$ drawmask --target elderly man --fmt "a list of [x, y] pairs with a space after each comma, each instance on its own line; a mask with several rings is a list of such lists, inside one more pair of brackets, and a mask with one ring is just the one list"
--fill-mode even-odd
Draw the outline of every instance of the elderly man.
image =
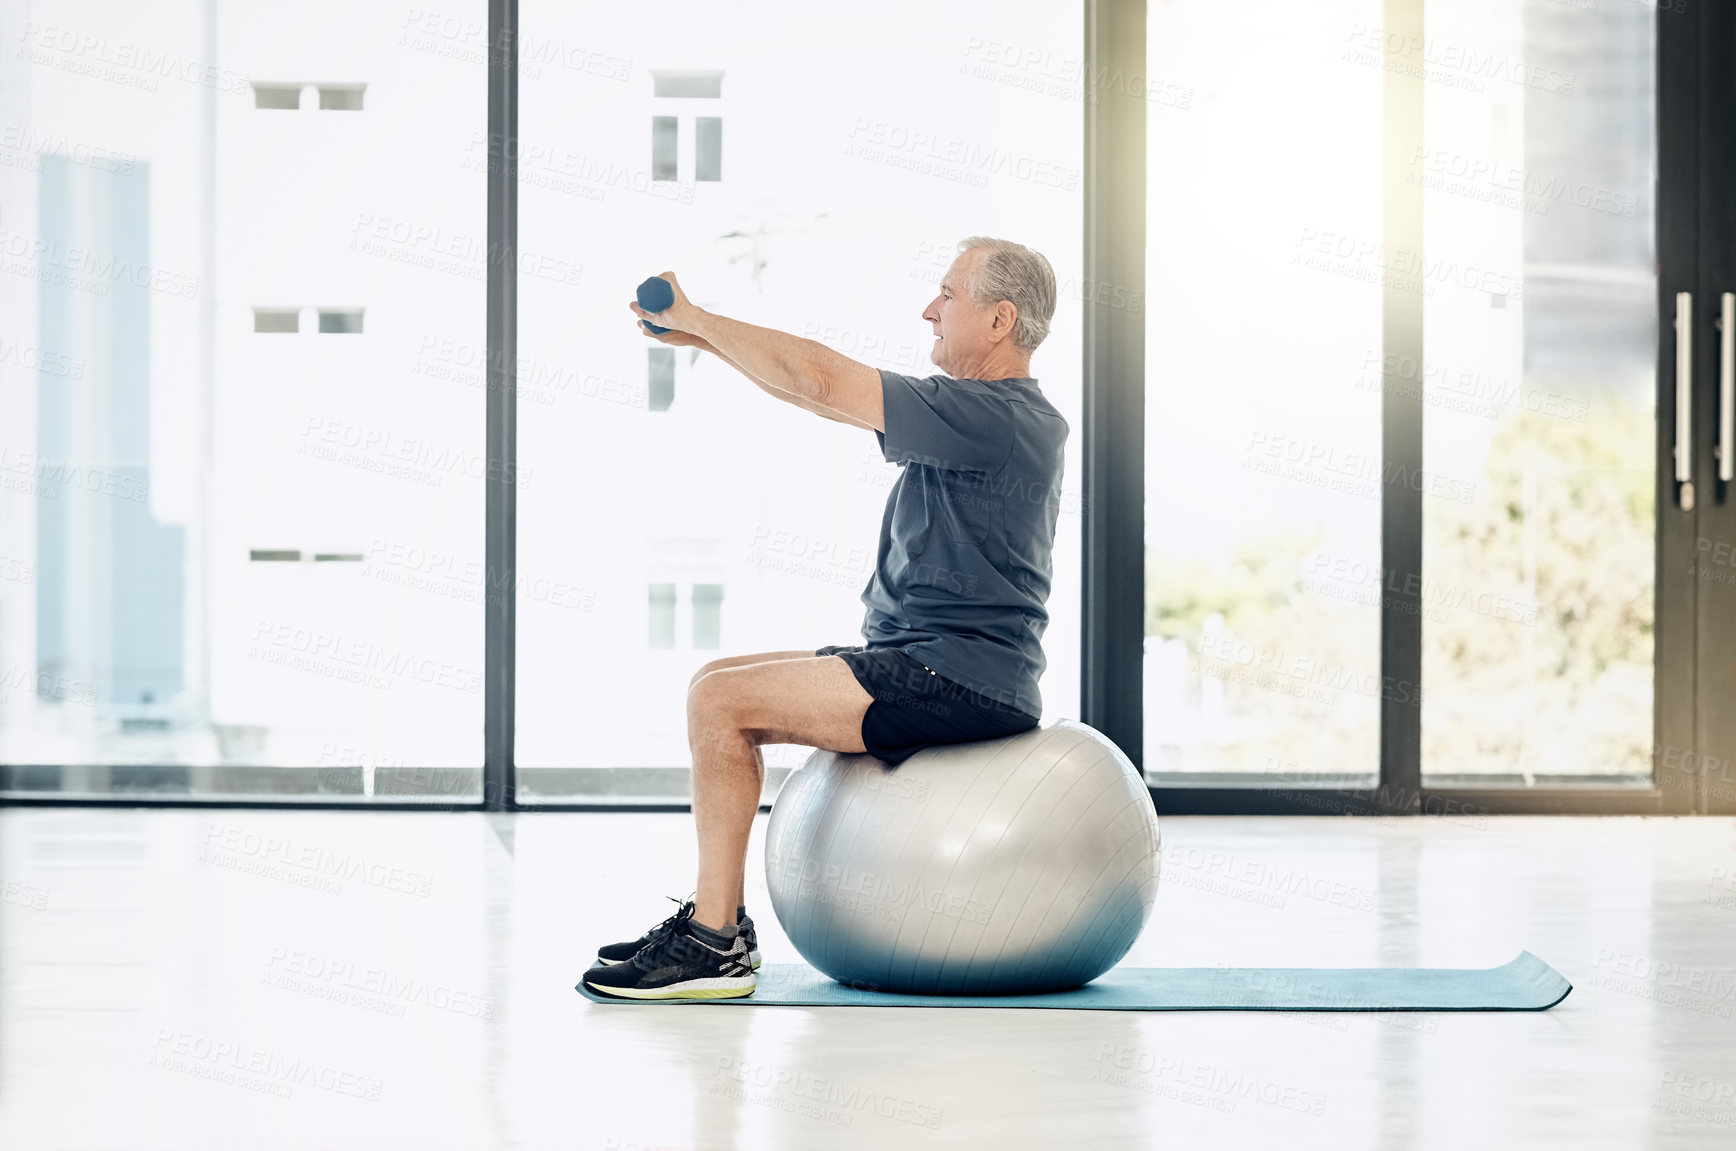
[[686, 702], [698, 860], [697, 897], [639, 939], [603, 947], [584, 982], [598, 993], [637, 999], [737, 997], [754, 991], [758, 944], [744, 905], [745, 856], [765, 772], [760, 746], [778, 742], [875, 756], [894, 766], [925, 746], [998, 738], [1038, 726], [1054, 535], [1068, 425], [1030, 375], [1030, 357], [1048, 333], [1058, 294], [1052, 268], [1043, 256], [1021, 245], [982, 236], [966, 239], [921, 317], [933, 325], [932, 362], [944, 373], [919, 379], [866, 366], [813, 341], [710, 313], [691, 304], [671, 273], [674, 303], [655, 315], [630, 304], [640, 319], [672, 330], [652, 338], [713, 353], [774, 397], [825, 418], [874, 431], [886, 460], [903, 466], [886, 504], [874, 572], [861, 598], [866, 608], [863, 645], [761, 653], [710, 661], [693, 677]]

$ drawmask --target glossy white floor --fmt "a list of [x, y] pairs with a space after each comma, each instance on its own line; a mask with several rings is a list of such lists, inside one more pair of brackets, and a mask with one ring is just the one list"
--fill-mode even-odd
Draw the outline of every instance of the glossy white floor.
[[[1736, 827], [1730, 819], [1165, 819], [1165, 878], [1154, 921], [1126, 963], [1148, 965], [1493, 966], [1532, 949], [1575, 983], [1567, 1001], [1545, 1014], [1360, 1015], [594, 1006], [571, 989], [598, 943], [639, 934], [691, 887], [691, 823], [682, 815], [156, 812], [10, 809], [0, 818], [0, 1148], [495, 1148], [630, 1149], [1207, 1147], [1456, 1148], [1732, 1147], [1736, 1133]], [[750, 890], [767, 962], [796, 961], [765, 901], [762, 876]]]

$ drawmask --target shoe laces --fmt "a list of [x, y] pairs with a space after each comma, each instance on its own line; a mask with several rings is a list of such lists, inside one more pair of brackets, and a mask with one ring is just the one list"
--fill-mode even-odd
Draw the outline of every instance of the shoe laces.
[[632, 958], [634, 964], [644, 970], [650, 970], [663, 964], [663, 947], [677, 933], [682, 923], [691, 919], [696, 911], [696, 903], [691, 899], [684, 901], [669, 895], [669, 899], [679, 904], [678, 910], [647, 933], [646, 940]]
[[696, 905], [692, 899], [684, 901], [674, 896], [666, 896], [670, 900], [678, 903], [678, 910], [647, 933], [645, 946], [658, 942], [673, 932], [683, 920], [690, 918], [695, 913]]

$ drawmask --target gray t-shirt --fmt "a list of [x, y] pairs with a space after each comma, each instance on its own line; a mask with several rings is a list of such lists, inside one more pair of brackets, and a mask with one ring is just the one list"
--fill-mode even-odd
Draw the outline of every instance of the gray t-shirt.
[[860, 599], [867, 609], [862, 633], [869, 649], [904, 645], [934, 672], [1037, 718], [1042, 712], [1038, 682], [1047, 662], [1040, 641], [1049, 620], [1045, 605], [1052, 584], [1054, 535], [1059, 511], [1067, 423], [1030, 377], [989, 381], [932, 376], [918, 379], [881, 369], [885, 431], [876, 432], [885, 460], [903, 465], [886, 504], [875, 569]]

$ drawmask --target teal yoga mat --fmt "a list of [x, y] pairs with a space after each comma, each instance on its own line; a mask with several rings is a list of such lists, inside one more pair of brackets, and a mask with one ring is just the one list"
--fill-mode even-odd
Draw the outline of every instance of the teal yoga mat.
[[1549, 1009], [1567, 996], [1572, 985], [1548, 964], [1527, 951], [1503, 966], [1487, 969], [1378, 968], [1371, 969], [1253, 968], [1116, 968], [1077, 990], [1010, 996], [928, 996], [860, 990], [835, 981], [805, 964], [766, 964], [760, 969], [754, 994], [732, 999], [630, 1000], [599, 995], [580, 982], [576, 989], [594, 1002], [632, 1005], [675, 1004], [830, 1006], [1042, 1008], [1163, 1011], [1206, 1010], [1297, 1011], [1533, 1011]]

